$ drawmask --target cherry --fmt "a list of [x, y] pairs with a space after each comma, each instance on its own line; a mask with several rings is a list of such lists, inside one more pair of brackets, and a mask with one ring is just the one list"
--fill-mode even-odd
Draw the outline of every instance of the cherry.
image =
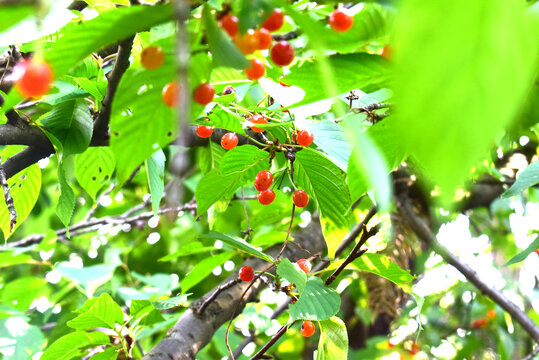
[[223, 90], [222, 95], [226, 95], [234, 93], [236, 93], [236, 91], [231, 85], [227, 85]]
[[351, 28], [355, 19], [342, 10], [340, 9], [335, 9], [329, 17], [329, 21], [330, 27], [336, 31], [341, 32], [345, 32]]
[[162, 92], [162, 98], [164, 103], [169, 107], [173, 107], [177, 105], [178, 91], [178, 86], [177, 82], [170, 82], [163, 87]]
[[258, 41], [258, 44], [257, 49], [259, 50], [263, 50], [268, 49], [271, 45], [272, 41], [272, 37], [269, 31], [265, 29], [259, 29], [261, 30], [256, 30], [254, 34]]
[[302, 325], [301, 330], [301, 334], [305, 337], [310, 337], [314, 334], [315, 330], [315, 326], [314, 325], [311, 321], [307, 320], [305, 320]]
[[259, 41], [255, 34], [254, 30], [250, 29], [244, 34], [237, 33], [234, 37], [234, 43], [242, 53], [246, 54], [250, 54], [257, 50], [259, 43]]
[[238, 23], [238, 18], [235, 16], [230, 14], [226, 14], [220, 19], [219, 23], [220, 27], [224, 29], [228, 34], [230, 37], [234, 37], [238, 32], [239, 28]]
[[535, 250], [533, 251], [539, 255], [539, 249], [537, 249]]
[[297, 137], [297, 143], [302, 146], [306, 147], [313, 143], [314, 135], [311, 131], [307, 130], [302, 130], [298, 132]]
[[252, 267], [247, 265], [245, 266], [244, 266], [240, 269], [239, 274], [240, 279], [245, 282], [249, 282], [253, 280], [254, 278], [254, 271]]
[[236, 134], [235, 133], [229, 132], [222, 136], [221, 141], [221, 143], [222, 147], [228, 150], [233, 149], [238, 143], [238, 138]]
[[296, 206], [301, 208], [305, 207], [308, 203], [309, 202], [309, 198], [307, 194], [304, 190], [298, 190], [293, 193], [293, 202]]
[[382, 50], [380, 54], [383, 57], [389, 60], [391, 59], [392, 54], [391, 47], [390, 49], [389, 45], [385, 45]]
[[251, 80], [257, 80], [265, 75], [265, 67], [264, 63], [260, 60], [258, 59], [251, 59], [250, 62], [251, 63], [250, 67], [245, 69], [244, 71], [247, 77]]
[[414, 342], [412, 345], [410, 350], [407, 351], [412, 355], [416, 355], [420, 350], [420, 348], [419, 344]]
[[270, 53], [272, 61], [279, 66], [286, 66], [290, 64], [294, 59], [294, 50], [292, 46], [286, 41], [280, 41], [273, 46]]
[[210, 126], [203, 126], [199, 125], [196, 129], [196, 133], [199, 137], [203, 138], [207, 138], [211, 136], [213, 132], [213, 128]]
[[491, 309], [487, 311], [487, 318], [490, 319], [494, 319], [496, 316], [496, 311], [493, 309]]
[[25, 60], [17, 65], [17, 71], [21, 71], [22, 73], [16, 84], [21, 94], [26, 97], [38, 97], [46, 94], [51, 86], [53, 75], [50, 66], [45, 62], [29, 60]]
[[141, 65], [145, 68], [151, 70], [159, 68], [164, 62], [165, 57], [163, 51], [160, 47], [154, 46], [147, 46], [141, 53], [140, 57]]
[[282, 26], [284, 22], [284, 15], [280, 9], [274, 9], [273, 11], [266, 19], [262, 24], [261, 27], [271, 32], [271, 31], [275, 31], [279, 30]]
[[481, 318], [476, 320], [471, 324], [471, 328], [474, 329], [480, 328], [486, 325], [487, 323], [487, 319], [485, 318]]
[[264, 205], [268, 205], [272, 203], [274, 201], [275, 197], [275, 194], [271, 189], [267, 189], [262, 191], [258, 194], [258, 199], [261, 204]]
[[256, 189], [256, 190], [261, 191], [267, 190], [271, 185], [273, 181], [273, 177], [272, 173], [266, 170], [262, 170], [255, 176], [254, 185]]
[[198, 86], [193, 93], [195, 101], [202, 105], [206, 105], [212, 101], [215, 94], [215, 90], [213, 86], [211, 84], [207, 83], [203, 83]]
[[303, 271], [307, 274], [310, 272], [311, 268], [311, 264], [308, 260], [304, 259], [300, 259], [296, 262], [302, 271]]
[[[256, 115], [254, 115], [249, 118], [249, 121], [256, 124], [267, 124], [268, 122], [266, 118], [262, 115], [258, 114]], [[250, 128], [255, 132], [260, 133], [264, 131], [265, 130], [260, 128], [253, 126]]]

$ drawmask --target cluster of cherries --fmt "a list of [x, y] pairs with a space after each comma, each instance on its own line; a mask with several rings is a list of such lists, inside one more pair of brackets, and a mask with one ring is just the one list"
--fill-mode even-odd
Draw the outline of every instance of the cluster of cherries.
[[[272, 203], [275, 199], [275, 195], [274, 191], [269, 188], [273, 182], [273, 177], [272, 173], [266, 170], [261, 170], [255, 177], [254, 183], [255, 189], [259, 191], [259, 193], [257, 197], [259, 202], [263, 205], [268, 205]], [[309, 198], [307, 194], [304, 190], [296, 190], [292, 196], [294, 205], [301, 208], [305, 207], [309, 203]]]
[[[241, 267], [239, 272], [239, 276], [241, 280], [245, 282], [249, 282], [253, 281], [255, 276], [253, 267], [246, 265]], [[304, 337], [310, 337], [314, 334], [315, 330], [315, 325], [310, 320], [306, 320], [302, 322], [301, 333]], [[304, 259], [299, 259], [296, 263], [301, 270], [307, 274], [311, 271], [311, 264], [308, 260]]]
[[472, 329], [476, 329], [481, 328], [487, 325], [489, 321], [494, 319], [496, 316], [496, 311], [493, 309], [487, 311], [486, 316], [487, 317], [482, 317], [476, 320], [471, 323], [471, 327]]

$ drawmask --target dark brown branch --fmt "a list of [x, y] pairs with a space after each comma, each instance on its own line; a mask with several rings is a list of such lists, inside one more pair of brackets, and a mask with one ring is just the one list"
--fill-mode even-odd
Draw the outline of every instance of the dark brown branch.
[[3, 168], [0, 167], [0, 182], [2, 186], [4, 195], [5, 202], [7, 206], [10, 217], [10, 231], [14, 231], [13, 230], [17, 222], [17, 213], [15, 208], [13, 199], [11, 195], [9, 186], [7, 182], [6, 175]]
[[539, 346], [536, 346], [534, 350], [528, 355], [521, 360], [533, 360], [539, 353]]
[[117, 88], [122, 77], [125, 72], [130, 65], [129, 60], [134, 37], [134, 36], [124, 40], [119, 43], [118, 52], [114, 67], [109, 76], [106, 94], [102, 102], [102, 108], [94, 124], [93, 135], [92, 139], [108, 139], [108, 130], [111, 112], [111, 107]]
[[362, 255], [366, 250], [359, 251], [361, 247], [365, 244], [368, 239], [377, 234], [380, 228], [380, 223], [368, 230], [365, 224], [363, 224], [362, 229], [362, 235], [360, 239], [346, 258], [340, 265], [326, 280], [325, 284], [330, 285], [345, 268], [349, 264], [356, 259]]
[[52, 149], [47, 149], [39, 147], [30, 146], [9, 158], [1, 165], [5, 172], [6, 178], [7, 180], [19, 172], [32, 165], [38, 161], [50, 155], [54, 152]]
[[479, 278], [478, 274], [471, 268], [438, 242], [434, 234], [416, 214], [406, 194], [402, 195], [397, 198], [397, 205], [401, 211], [403, 216], [417, 236], [432, 246], [433, 250], [441, 256], [446, 262], [454, 267], [460, 272], [474, 285], [484, 294], [490, 298], [511, 315], [513, 319], [519, 323], [532, 339], [539, 343], [539, 328], [525, 313], [509, 300], [499, 291], [491, 287]]
[[0, 126], [0, 145], [19, 145], [34, 146], [46, 149], [52, 150], [53, 148], [47, 136], [36, 126], [27, 124], [24, 126], [19, 126], [13, 125], [9, 123]]
[[261, 359], [261, 358], [269, 348], [275, 344], [279, 338], [280, 338], [285, 334], [289, 327], [293, 325], [296, 321], [295, 321], [288, 325], [283, 325], [278, 331], [254, 356], [250, 358], [250, 360], [254, 360]]

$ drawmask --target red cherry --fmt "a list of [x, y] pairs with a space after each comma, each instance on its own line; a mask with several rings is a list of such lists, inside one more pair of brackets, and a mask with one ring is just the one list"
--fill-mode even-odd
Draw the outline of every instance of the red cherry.
[[485, 318], [481, 318], [476, 320], [471, 324], [471, 328], [474, 329], [480, 328], [486, 325], [487, 323], [487, 319]]
[[420, 348], [419, 344], [414, 342], [412, 345], [410, 350], [407, 351], [412, 355], [416, 355], [420, 350]]
[[332, 29], [339, 32], [345, 32], [351, 28], [354, 22], [354, 18], [346, 13], [341, 9], [335, 9], [332, 13], [329, 18], [329, 23]]
[[293, 193], [293, 202], [296, 206], [301, 208], [305, 207], [308, 203], [309, 202], [309, 198], [307, 194], [304, 190], [298, 190]]
[[162, 98], [164, 103], [169, 107], [174, 107], [177, 105], [178, 93], [178, 83], [176, 82], [170, 82], [163, 87], [162, 92]]
[[141, 53], [140, 57], [141, 65], [145, 68], [151, 70], [159, 68], [164, 62], [165, 57], [163, 51], [160, 47], [154, 46], [147, 46]]
[[51, 86], [53, 76], [49, 65], [45, 62], [30, 60], [25, 60], [16, 66], [21, 69], [22, 75], [17, 81], [16, 85], [22, 95], [26, 97], [39, 97], [47, 93], [47, 92]]
[[257, 80], [265, 75], [265, 66], [264, 64], [261, 60], [257, 59], [251, 59], [250, 62], [251, 64], [249, 68], [244, 69], [244, 71], [247, 77], [251, 80]]
[[239, 274], [239, 276], [241, 280], [245, 282], [249, 282], [253, 280], [254, 278], [254, 271], [252, 267], [250, 266], [244, 266], [240, 269]]
[[234, 93], [236, 93], [236, 91], [231, 85], [227, 85], [223, 90], [222, 95], [226, 95]]
[[537, 249], [535, 250], [533, 251], [539, 255], [539, 249]]
[[215, 94], [215, 90], [213, 86], [211, 84], [207, 83], [203, 83], [198, 86], [195, 90], [193, 94], [194, 98], [195, 101], [202, 105], [206, 105], [212, 101]]
[[230, 37], [234, 37], [238, 32], [239, 28], [238, 23], [238, 18], [235, 16], [230, 14], [226, 14], [220, 19], [219, 23], [220, 27], [224, 29], [228, 34]]
[[210, 126], [197, 126], [196, 130], [196, 134], [200, 137], [203, 138], [207, 138], [211, 136], [213, 132], [213, 128]]
[[307, 274], [310, 272], [311, 268], [311, 264], [308, 260], [304, 259], [300, 259], [296, 262], [302, 271], [303, 271]]
[[[262, 115], [258, 114], [256, 115], [254, 115], [249, 118], [249, 121], [256, 124], [267, 124], [268, 122], [266, 118]], [[260, 133], [264, 131], [265, 130], [260, 128], [253, 126], [250, 128], [255, 132]]]
[[258, 44], [257, 49], [259, 50], [263, 50], [268, 49], [271, 45], [272, 41], [272, 37], [269, 31], [265, 29], [259, 29], [261, 30], [256, 30], [254, 34], [258, 41]]
[[258, 194], [258, 199], [261, 204], [264, 205], [268, 205], [272, 203], [274, 201], [275, 197], [275, 194], [271, 189], [267, 189], [262, 191]]
[[282, 26], [284, 22], [284, 15], [280, 9], [274, 9], [273, 11], [262, 24], [261, 27], [271, 32], [271, 31], [275, 31], [279, 30]]
[[383, 57], [389, 60], [390, 60], [392, 55], [392, 51], [389, 45], [385, 45], [382, 50], [380, 54]]
[[259, 43], [259, 41], [255, 34], [254, 30], [250, 29], [246, 33], [242, 34], [239, 33], [234, 36], [234, 43], [242, 53], [246, 54], [250, 54], [257, 50]]
[[305, 337], [311, 337], [314, 333], [315, 332], [315, 328], [314, 324], [310, 321], [307, 320], [303, 322], [301, 329], [301, 334]]
[[254, 185], [256, 189], [256, 190], [261, 191], [267, 190], [271, 185], [273, 181], [273, 177], [272, 173], [266, 170], [262, 170], [255, 176]]
[[229, 132], [222, 136], [221, 141], [221, 143], [222, 147], [228, 150], [233, 149], [238, 143], [238, 138], [236, 134], [235, 133]]
[[493, 309], [491, 309], [487, 311], [487, 318], [490, 319], [494, 319], [496, 316], [496, 311]]
[[307, 130], [302, 130], [298, 132], [297, 137], [297, 143], [302, 146], [306, 147], [313, 143], [314, 135], [311, 131]]
[[273, 46], [270, 53], [272, 61], [279, 66], [286, 66], [290, 64], [294, 59], [294, 48], [286, 41], [280, 41]]

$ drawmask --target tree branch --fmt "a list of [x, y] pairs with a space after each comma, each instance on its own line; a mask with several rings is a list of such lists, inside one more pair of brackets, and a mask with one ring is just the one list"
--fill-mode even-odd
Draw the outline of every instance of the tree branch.
[[133, 42], [134, 36], [132, 36], [124, 40], [119, 43], [118, 52], [114, 67], [109, 76], [106, 94], [102, 102], [102, 108], [97, 118], [94, 123], [94, 126], [92, 140], [97, 139], [108, 139], [108, 130], [111, 112], [111, 106], [119, 83], [123, 75], [129, 66], [129, 58]]
[[[200, 299], [192, 304], [192, 308], [185, 311], [178, 321], [169, 331], [166, 336], [142, 359], [147, 360], [163, 359], [170, 360], [193, 360], [198, 352], [211, 341], [215, 331], [234, 316], [237, 316], [236, 309], [241, 312], [246, 303], [255, 299], [263, 284], [262, 281], [257, 281], [252, 286], [246, 297], [242, 298], [243, 293], [249, 284], [241, 283], [220, 293], [212, 303], [208, 305], [201, 316], [197, 316], [195, 309], [199, 307], [198, 303], [202, 303], [205, 299]], [[318, 221], [313, 221], [305, 228], [295, 234], [295, 241], [303, 248], [309, 249], [310, 252], [322, 252], [325, 248], [325, 244]], [[285, 256], [291, 259], [298, 259], [306, 256], [306, 251], [296, 247], [290, 247], [285, 250]], [[259, 258], [250, 258], [245, 262], [256, 270], [264, 269], [268, 264]], [[281, 245], [273, 246], [268, 252], [274, 256], [279, 253]], [[237, 277], [237, 273], [220, 283], [225, 284]], [[213, 289], [207, 296], [213, 294]]]
[[539, 343], [539, 327], [520, 309], [510, 301], [498, 290], [489, 286], [489, 285], [479, 278], [478, 274], [471, 268], [438, 242], [434, 234], [426, 225], [415, 213], [408, 197], [405, 193], [397, 197], [397, 205], [405, 219], [417, 236], [432, 246], [435, 252], [439, 254], [446, 262], [454, 267], [460, 272], [473, 284], [481, 291], [495, 302], [512, 316], [530, 336], [534, 340]]

